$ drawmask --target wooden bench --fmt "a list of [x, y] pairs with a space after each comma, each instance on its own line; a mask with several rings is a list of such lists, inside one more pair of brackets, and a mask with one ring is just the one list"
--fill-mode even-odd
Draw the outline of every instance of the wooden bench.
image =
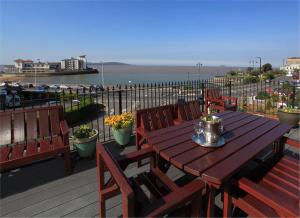
[[205, 99], [206, 113], [208, 113], [208, 109], [211, 109], [216, 110], [219, 112], [227, 110], [237, 111], [237, 98], [233, 97], [226, 96], [222, 96], [220, 92], [220, 89], [216, 88], [210, 88], [205, 91]]
[[[300, 217], [300, 175], [299, 160], [298, 160], [287, 155], [285, 155], [277, 162], [272, 164], [268, 169], [266, 165], [260, 168], [260, 171], [256, 170], [254, 175], [242, 178], [235, 182], [238, 189], [244, 191], [245, 195], [237, 194], [233, 199], [233, 204], [245, 212], [250, 216], [257, 217]], [[288, 144], [299, 149], [300, 147], [300, 142], [292, 139], [287, 139], [286, 144]], [[262, 173], [262, 176], [257, 176], [258, 172]]]
[[[202, 192], [205, 186], [205, 184], [200, 180], [194, 180], [180, 187], [155, 166], [155, 153], [150, 147], [142, 150], [123, 155], [120, 159], [116, 159], [102, 144], [98, 143], [96, 153], [97, 163], [98, 183], [99, 201], [100, 217], [105, 217], [105, 201], [115, 196], [121, 194], [122, 198], [122, 211], [123, 217], [161, 217], [165, 215], [170, 215], [170, 217], [188, 216], [197, 217], [201, 217], [201, 206]], [[152, 160], [150, 170], [142, 172], [135, 176], [127, 178], [124, 172], [128, 165], [135, 162], [150, 157]], [[110, 175], [110, 178], [105, 182], [104, 175]], [[150, 193], [150, 197], [145, 192], [145, 187]], [[141, 186], [145, 186], [142, 190]]]
[[54, 157], [61, 157], [64, 159], [65, 171], [66, 174], [70, 173], [70, 162], [69, 131], [68, 125], [63, 118], [63, 106], [53, 106], [51, 107], [35, 108], [1, 112], [0, 115], [0, 171], [2, 172], [16, 168], [44, 159]]

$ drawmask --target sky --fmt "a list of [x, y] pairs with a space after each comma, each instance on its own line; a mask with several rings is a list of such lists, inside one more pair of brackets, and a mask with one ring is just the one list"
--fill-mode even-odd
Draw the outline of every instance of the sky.
[[286, 57], [299, 56], [300, 44], [299, 16], [300, 6], [298, 0], [197, 0], [109, 0], [51, 0], [0, 0], [0, 64], [13, 64], [13, 60], [19, 58], [46, 61], [58, 61], [65, 58], [86, 54], [89, 62], [116, 61], [142, 65], [195, 65], [199, 62], [206, 66], [218, 65], [239, 66], [249, 66], [249, 60], [259, 60], [255, 57], [262, 57], [262, 63], [270, 62], [275, 66], [280, 66]]

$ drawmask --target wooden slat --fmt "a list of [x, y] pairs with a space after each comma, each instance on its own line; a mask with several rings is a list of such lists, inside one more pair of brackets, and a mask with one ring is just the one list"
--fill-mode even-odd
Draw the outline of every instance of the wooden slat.
[[178, 104], [178, 116], [180, 120], [188, 120], [184, 106], [184, 104]]
[[192, 120], [193, 119], [191, 110], [190, 109], [189, 105], [190, 104], [186, 103], [184, 104], [184, 108], [187, 120]]
[[0, 150], [0, 162], [4, 162], [8, 160], [9, 159], [9, 155], [11, 151], [11, 146], [8, 147], [4, 146], [6, 147], [1, 147]]
[[31, 142], [27, 144], [26, 149], [26, 156], [34, 155], [38, 153], [38, 151], [37, 142], [35, 141], [33, 142]]
[[9, 113], [5, 113], [0, 115], [0, 145], [12, 144], [11, 143], [12, 138], [11, 135], [11, 114]]
[[291, 202], [295, 202], [295, 203], [299, 201], [299, 196], [300, 192], [290, 187], [288, 187], [280, 186], [283, 184], [279, 182], [277, 183], [276, 181], [268, 182], [266, 182], [271, 180], [268, 180], [264, 179], [259, 182], [258, 185], [265, 190], [266, 190], [272, 193], [276, 193], [277, 196], [283, 198], [281, 199], [286, 199], [286, 200]]
[[247, 195], [241, 198], [237, 199], [234, 198], [233, 200], [234, 204], [242, 210], [246, 212], [249, 216], [254, 217], [278, 217], [278, 214], [271, 208], [264, 204], [260, 201], [252, 196], [248, 194]]
[[[199, 175], [200, 172], [209, 167], [213, 164], [217, 163], [214, 156], [218, 157], [220, 161], [221, 159], [227, 157], [223, 155], [229, 155], [241, 146], [245, 145], [242, 136], [245, 134], [249, 134], [250, 131], [252, 131], [252, 135], [254, 135], [261, 130], [265, 128], [264, 124], [268, 122], [268, 119], [261, 118], [231, 131], [228, 136], [224, 135], [226, 139], [226, 144], [222, 148], [210, 150], [206, 148], [199, 146], [187, 152], [172, 158], [171, 162], [182, 168], [183, 166], [187, 164], [187, 168], [194, 169], [196, 174]], [[207, 153], [214, 151], [210, 155]], [[259, 131], [255, 130], [259, 127]], [[237, 138], [238, 142], [234, 142]], [[204, 155], [203, 159], [200, 158]], [[225, 153], [225, 151], [228, 152], [229, 153]]]
[[[261, 130], [262, 134], [261, 135], [257, 135], [255, 140], [248, 144], [242, 149], [237, 152], [233, 154], [228, 158], [220, 162], [213, 167], [207, 170], [202, 176], [204, 180], [219, 184], [221, 184], [225, 180], [236, 172], [246, 163], [266, 148], [270, 144], [275, 141], [292, 128], [291, 126], [286, 124], [281, 124], [266, 132], [265, 130]], [[272, 121], [276, 124], [278, 122]], [[247, 140], [244, 136], [243, 139]]]
[[173, 126], [174, 125], [174, 121], [171, 109], [169, 108], [168, 107], [165, 111], [164, 109], [164, 113], [167, 123], [168, 126]]
[[157, 118], [155, 110], [151, 110], [149, 116], [150, 114], [151, 124], [152, 130], [156, 130], [161, 128], [161, 127], [158, 121], [158, 118]]
[[46, 152], [51, 150], [51, 146], [50, 141], [46, 139], [43, 139], [39, 142], [40, 146], [40, 152]]
[[60, 133], [60, 129], [59, 122], [60, 122], [59, 117], [59, 109], [50, 109], [49, 111], [50, 115], [50, 119], [51, 131], [51, 135], [58, 135]]
[[10, 160], [18, 159], [23, 158], [24, 151], [25, 147], [25, 144], [17, 144], [19, 145], [12, 146], [12, 150], [10, 158]]
[[13, 120], [14, 136], [14, 142], [21, 142], [25, 141], [25, 133], [24, 116], [25, 115], [22, 111], [22, 113], [16, 113], [12, 116], [14, 116]]
[[26, 137], [27, 141], [29, 141], [37, 138], [37, 112], [35, 111], [31, 111], [26, 113]]
[[158, 109], [157, 111], [157, 115], [160, 123], [160, 127], [162, 128], [166, 128], [168, 125], [165, 119], [165, 116], [162, 109]]
[[52, 138], [52, 144], [53, 148], [60, 148], [64, 147], [64, 146], [61, 136], [56, 136]]
[[269, 186], [273, 187], [273, 191], [278, 192], [278, 193], [283, 192], [290, 195], [292, 197], [296, 199], [294, 200], [298, 199], [299, 195], [299, 182], [296, 186], [296, 188], [293, 184], [293, 186], [286, 182], [285, 178], [281, 179], [278, 179], [278, 177], [273, 177], [273, 176], [269, 174], [265, 176], [264, 176], [263, 180], [259, 183], [262, 184], [260, 185], [265, 184], [265, 186]]
[[[222, 147], [206, 155], [202, 158], [198, 158], [198, 159], [186, 165], [184, 169], [190, 172], [196, 173], [199, 176], [205, 170], [212, 167], [212, 166], [221, 162], [225, 159], [233, 155], [242, 148], [259, 137], [263, 135], [272, 129], [279, 125], [279, 122], [269, 121], [263, 118], [258, 120], [254, 126], [254, 122], [246, 127], [237, 129], [234, 134], [234, 139], [232, 140], [229, 139], [227, 143]], [[235, 136], [239, 136], [238, 138]], [[183, 158], [185, 157], [180, 157]]]
[[40, 137], [44, 137], [49, 136], [49, 131], [48, 110], [39, 110], [39, 135]]
[[143, 112], [142, 114], [141, 112], [141, 118], [142, 128], [143, 128], [147, 131], [151, 131], [151, 129], [150, 120], [147, 113]]

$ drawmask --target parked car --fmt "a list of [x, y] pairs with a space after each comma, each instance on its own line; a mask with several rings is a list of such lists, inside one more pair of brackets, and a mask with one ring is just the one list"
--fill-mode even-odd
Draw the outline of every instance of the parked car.
[[31, 83], [26, 83], [22, 86], [25, 88], [33, 88], [33, 84]]
[[16, 95], [6, 95], [5, 101], [5, 105], [8, 107], [12, 108], [13, 107], [17, 107], [21, 106], [21, 100], [20, 96]]
[[62, 84], [58, 87], [61, 89], [69, 89], [70, 87], [66, 85]]
[[56, 84], [55, 84], [48, 86], [52, 89], [60, 89], [60, 86]]

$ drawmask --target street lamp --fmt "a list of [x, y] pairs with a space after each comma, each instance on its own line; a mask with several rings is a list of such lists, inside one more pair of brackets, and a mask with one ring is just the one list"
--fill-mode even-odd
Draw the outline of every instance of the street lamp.
[[260, 61], [260, 75], [261, 73], [261, 57], [257, 57]]
[[199, 81], [201, 79], [200, 70], [200, 68], [203, 66], [200, 62], [195, 65], [198, 67]]
[[104, 78], [103, 65], [103, 61], [101, 61], [101, 74], [102, 86], [104, 89]]
[[[37, 68], [38, 64], [40, 61], [40, 59], [37, 59], [37, 61], [38, 61], [36, 66], [35, 69], [35, 89], [37, 85], [37, 78], [36, 80], [37, 72]], [[34, 63], [33, 62], [33, 64], [34, 64]]]

